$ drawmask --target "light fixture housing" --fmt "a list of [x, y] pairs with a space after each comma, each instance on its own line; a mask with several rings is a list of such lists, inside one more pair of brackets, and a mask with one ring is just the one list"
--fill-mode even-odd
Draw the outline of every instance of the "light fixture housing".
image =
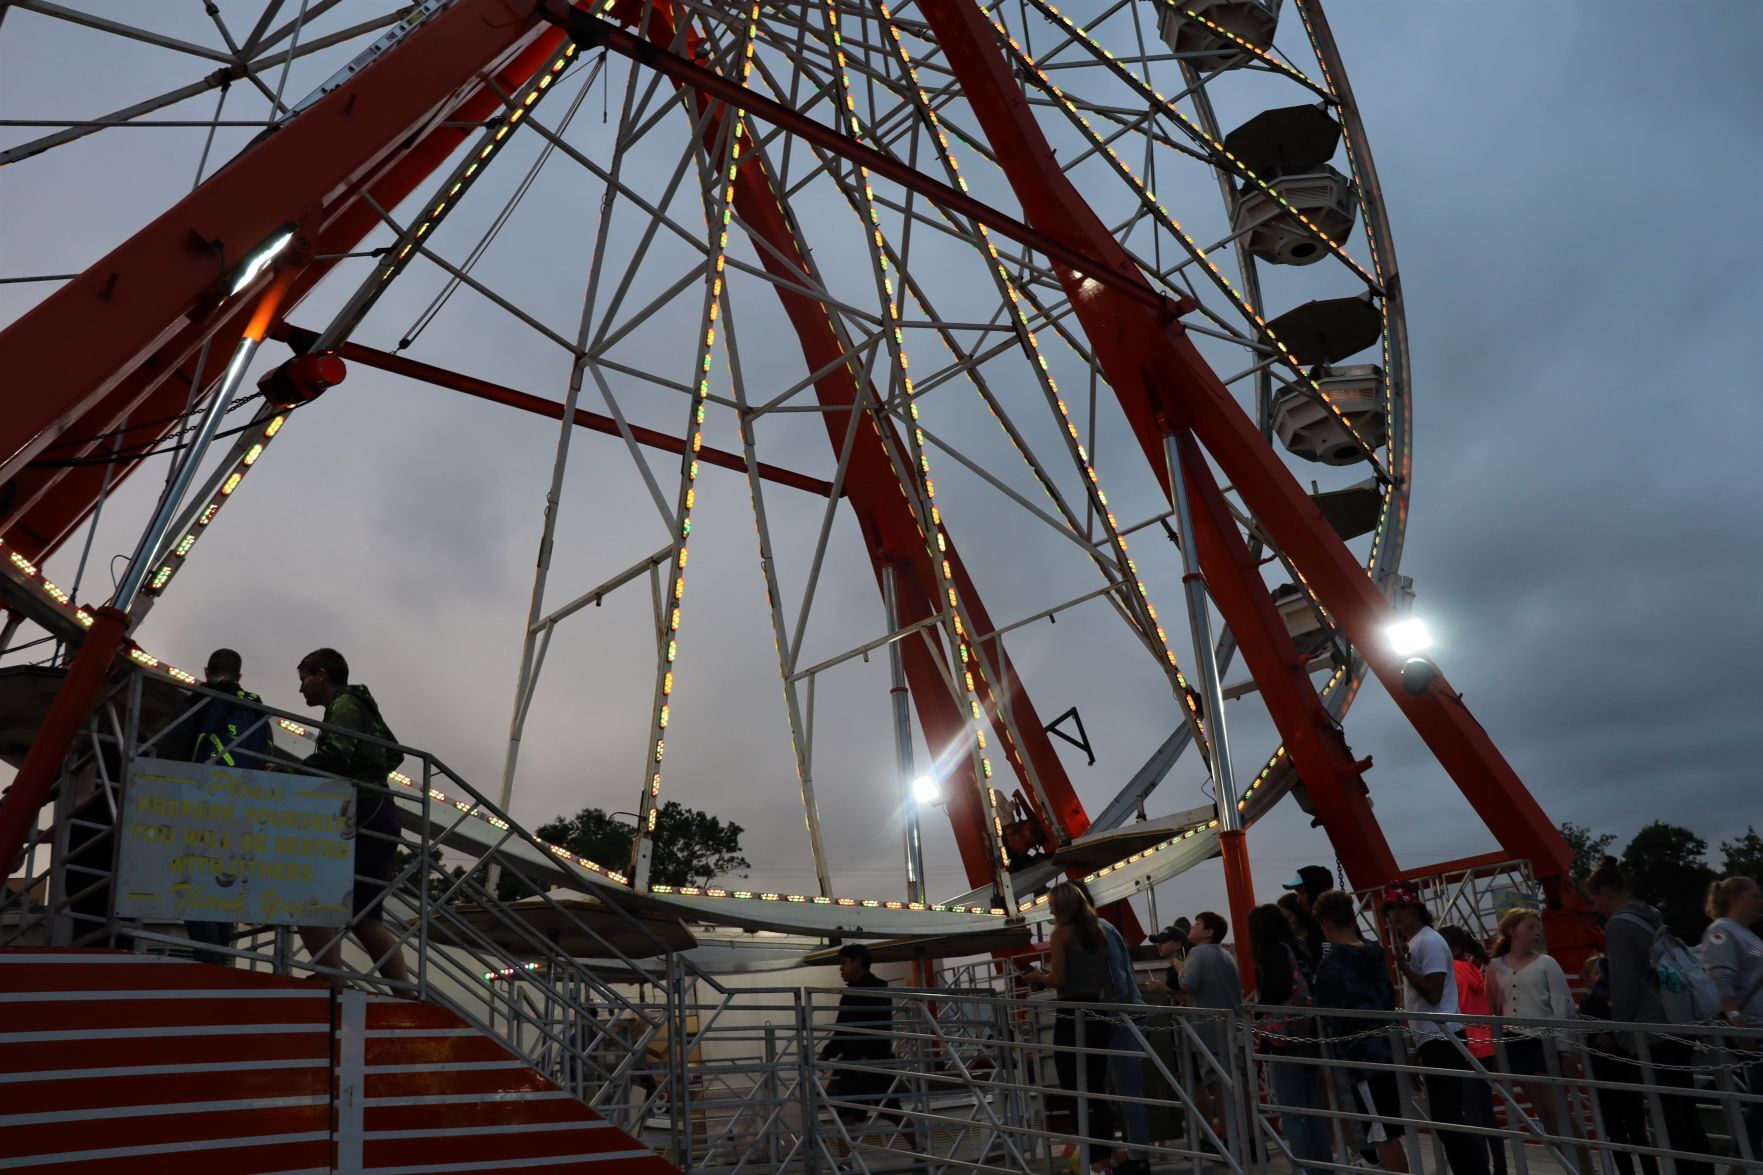
[[1426, 693], [1440, 677], [1439, 667], [1429, 659], [1421, 656], [1413, 656], [1406, 660], [1401, 669], [1401, 678], [1404, 689], [1409, 693], [1418, 696]]
[[231, 287], [228, 296], [236, 295], [249, 286], [262, 272], [293, 240], [295, 233], [295, 226], [286, 225], [274, 234], [249, 256], [239, 269], [239, 275]]

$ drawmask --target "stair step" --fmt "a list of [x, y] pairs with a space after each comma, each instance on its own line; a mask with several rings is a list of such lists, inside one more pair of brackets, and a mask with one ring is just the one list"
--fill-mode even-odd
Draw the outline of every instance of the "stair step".
[[594, 1171], [657, 1175], [678, 1169], [444, 1007], [353, 991], [338, 992], [310, 981], [100, 949], [15, 948], [0, 950], [0, 1087], [6, 1091], [0, 1121], [11, 1169], [81, 1175], [127, 1164], [182, 1171]]

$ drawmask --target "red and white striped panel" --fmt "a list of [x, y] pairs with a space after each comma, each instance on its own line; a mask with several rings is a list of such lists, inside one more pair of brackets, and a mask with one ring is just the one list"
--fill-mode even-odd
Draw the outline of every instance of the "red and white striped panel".
[[8, 950], [0, 953], [0, 1171], [41, 1171], [67, 1175], [125, 1170], [191, 1173], [325, 1171], [330, 1170], [332, 1109], [329, 1086], [334, 1002], [326, 986], [110, 951]]
[[202, 1173], [347, 1172], [594, 1171], [654, 1175], [678, 1170], [458, 1018], [437, 1006], [345, 992], [338, 998], [320, 984], [107, 950], [0, 950], [0, 1170], [71, 1175], [118, 1171]]
[[582, 1104], [491, 1039], [440, 1006], [346, 992], [339, 998], [337, 1163], [339, 1170], [410, 1173], [518, 1170], [522, 1173], [584, 1171], [639, 1175], [661, 1175], [679, 1170]]

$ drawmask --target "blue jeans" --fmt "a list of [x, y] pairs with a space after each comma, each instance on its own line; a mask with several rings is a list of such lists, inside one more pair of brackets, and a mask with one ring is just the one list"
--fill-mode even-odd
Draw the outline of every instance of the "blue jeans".
[[1288, 1062], [1273, 1061], [1271, 1067], [1274, 1098], [1281, 1109], [1280, 1119], [1282, 1132], [1291, 1151], [1300, 1166], [1313, 1163], [1324, 1164], [1332, 1162], [1333, 1150], [1327, 1119], [1297, 1112], [1304, 1109], [1320, 1108], [1323, 1103], [1320, 1070], [1316, 1067]]
[[[1142, 1098], [1144, 1094], [1141, 1054], [1145, 1046], [1125, 1023], [1117, 1023], [1112, 1030], [1110, 1048], [1117, 1050], [1128, 1050], [1136, 1055], [1109, 1057], [1109, 1076], [1116, 1094], [1124, 1098]], [[1150, 1142], [1150, 1134], [1147, 1107], [1140, 1102], [1124, 1101], [1119, 1104], [1119, 1112], [1123, 1120], [1125, 1140], [1131, 1149], [1128, 1157], [1146, 1159], [1147, 1155], [1142, 1148]]]

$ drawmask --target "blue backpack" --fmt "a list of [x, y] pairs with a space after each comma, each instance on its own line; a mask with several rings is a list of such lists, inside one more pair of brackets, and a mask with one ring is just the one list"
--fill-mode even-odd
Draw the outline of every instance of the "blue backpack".
[[[192, 754], [193, 761], [201, 763], [215, 762], [255, 769], [262, 768], [270, 745], [270, 734], [264, 714], [245, 703], [262, 703], [257, 694], [235, 687], [237, 702], [214, 698], [208, 699], [203, 716], [203, 723]], [[240, 731], [250, 731], [240, 739]]]
[[[1662, 922], [1653, 933], [1649, 956], [1654, 982], [1669, 1023], [1687, 1025], [1709, 1021], [1719, 1015], [1722, 1009], [1718, 988], [1706, 972], [1698, 956]], [[1646, 921], [1632, 913], [1616, 913], [1611, 920], [1622, 919], [1643, 927], [1647, 926]]]

